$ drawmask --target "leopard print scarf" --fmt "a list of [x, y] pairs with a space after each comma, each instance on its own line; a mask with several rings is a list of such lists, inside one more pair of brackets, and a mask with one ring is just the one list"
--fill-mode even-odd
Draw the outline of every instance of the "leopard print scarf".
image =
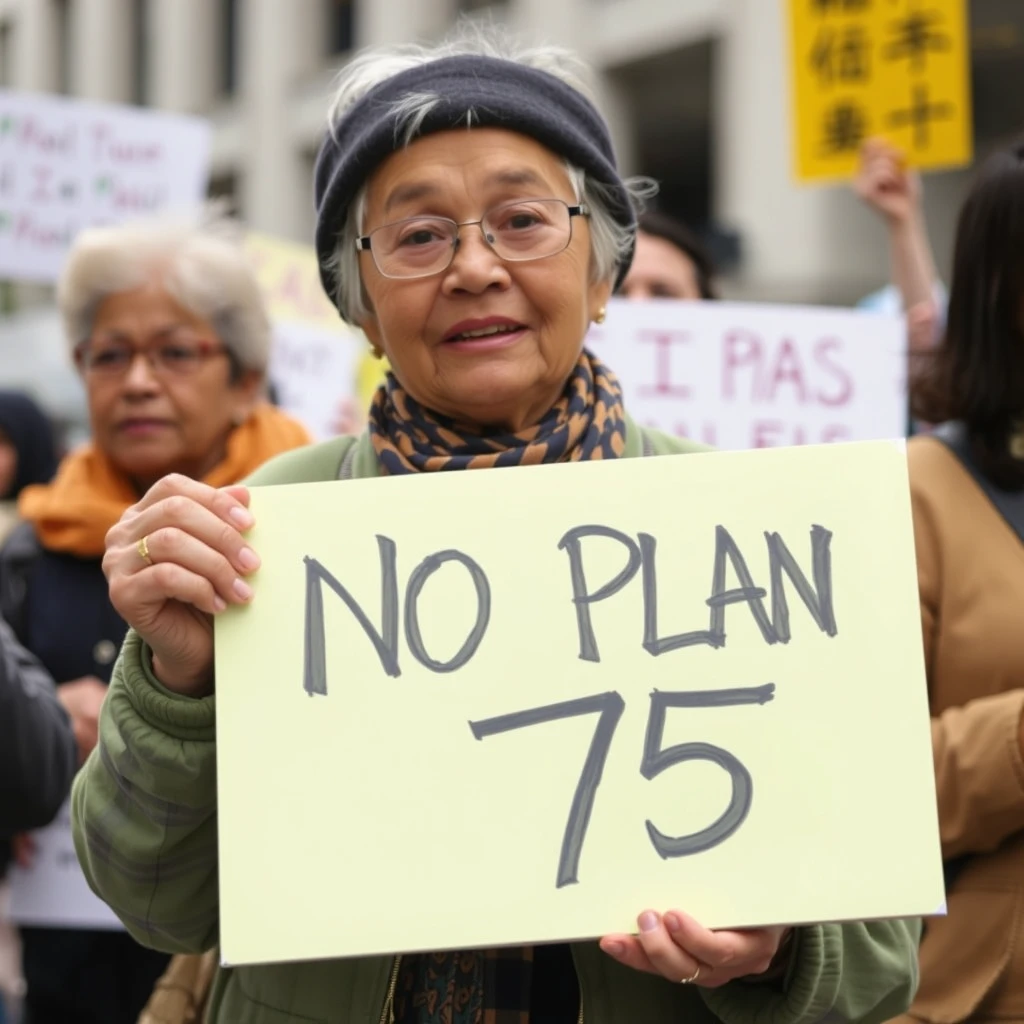
[[402, 386], [391, 372], [385, 384], [376, 392], [369, 413], [370, 439], [385, 474], [389, 475], [615, 458], [620, 457], [625, 449], [626, 427], [621, 388], [615, 376], [595, 356], [584, 350], [571, 375], [561, 397], [538, 424], [514, 433], [497, 430], [475, 430], [424, 408]]

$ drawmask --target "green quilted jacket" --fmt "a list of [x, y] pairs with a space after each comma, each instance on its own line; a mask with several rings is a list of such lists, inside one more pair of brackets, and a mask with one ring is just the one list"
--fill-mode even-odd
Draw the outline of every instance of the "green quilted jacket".
[[[153, 677], [147, 650], [134, 632], [128, 633], [101, 716], [100, 743], [76, 779], [73, 792], [73, 819], [77, 852], [93, 890], [111, 906], [137, 941], [163, 951], [197, 953], [213, 948], [218, 940], [217, 820], [215, 750], [215, 697], [191, 699], [168, 693]], [[681, 985], [625, 968], [601, 952], [594, 941], [571, 946], [581, 992], [581, 1019], [589, 1024], [828, 1024], [886, 1021], [906, 1010], [916, 990], [920, 921], [812, 925], [797, 930], [788, 976], [780, 982], [737, 981], [715, 991]], [[398, 958], [376, 957], [219, 969], [206, 1019], [213, 1024], [284, 1024], [297, 1021], [324, 1024], [375, 1024], [390, 1021]], [[275, 458], [249, 480], [252, 485], [292, 483], [378, 475], [377, 463], [366, 435], [357, 441], [341, 438]], [[626, 457], [700, 451], [696, 444], [637, 428], [629, 423]]]

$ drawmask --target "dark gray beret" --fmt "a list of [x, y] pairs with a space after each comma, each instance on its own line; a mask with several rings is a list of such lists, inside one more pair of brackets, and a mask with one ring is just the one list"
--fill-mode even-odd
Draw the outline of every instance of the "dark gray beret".
[[[514, 61], [474, 55], [461, 55], [428, 62], [397, 74], [374, 87], [333, 124], [320, 149], [315, 167], [316, 247], [323, 287], [337, 306], [337, 274], [331, 269], [338, 239], [354, 196], [378, 166], [403, 144], [401, 122], [393, 110], [397, 102], [412, 94], [434, 94], [440, 98], [418, 129], [417, 136], [464, 127], [467, 109], [474, 110], [474, 126], [503, 128], [529, 136], [578, 167], [609, 190], [611, 217], [636, 234], [636, 215], [631, 199], [618, 173], [607, 123], [586, 97], [551, 74]], [[632, 259], [632, 247], [618, 267], [617, 284], [624, 279]]]

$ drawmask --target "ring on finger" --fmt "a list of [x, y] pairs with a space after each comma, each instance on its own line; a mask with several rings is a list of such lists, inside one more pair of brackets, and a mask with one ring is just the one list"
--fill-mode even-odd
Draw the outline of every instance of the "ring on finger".
[[701, 973], [702, 965], [698, 964], [693, 974], [689, 977], [684, 978], [680, 980], [680, 984], [687, 985], [696, 983]]
[[147, 566], [152, 566], [154, 563], [149, 551], [148, 542], [148, 535], [143, 535], [136, 544], [137, 553]]

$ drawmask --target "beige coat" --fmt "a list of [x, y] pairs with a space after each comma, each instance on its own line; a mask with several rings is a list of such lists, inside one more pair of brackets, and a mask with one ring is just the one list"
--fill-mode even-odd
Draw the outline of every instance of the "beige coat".
[[914, 438], [908, 445], [924, 642], [932, 713], [932, 728], [943, 855], [948, 859], [967, 856], [948, 898], [948, 917], [929, 920], [921, 950], [921, 986], [910, 1012], [900, 1022], [1024, 1021], [1024, 760], [1021, 753], [1021, 718], [1024, 711], [1024, 545], [945, 446], [931, 437]]

